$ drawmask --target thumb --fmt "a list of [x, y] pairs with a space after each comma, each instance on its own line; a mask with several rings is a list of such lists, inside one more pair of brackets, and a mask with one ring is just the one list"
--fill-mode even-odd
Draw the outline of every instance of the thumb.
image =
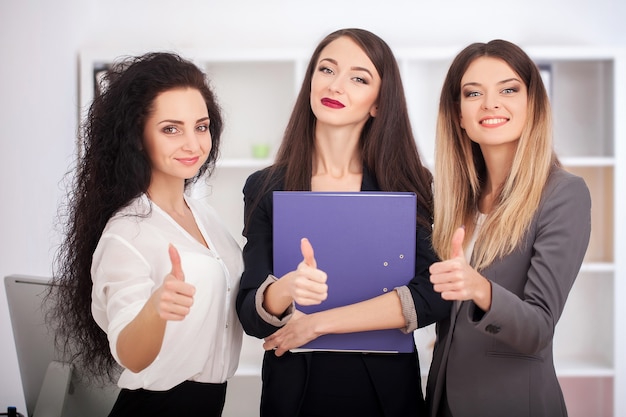
[[185, 279], [184, 274], [182, 268], [180, 256], [176, 248], [170, 243], [168, 250], [169, 255], [172, 266], [171, 273], [176, 279], [184, 281]]
[[463, 244], [464, 239], [465, 235], [465, 228], [462, 226], [457, 229], [454, 233], [452, 237], [451, 244], [451, 257], [453, 258], [460, 257], [464, 257]]
[[314, 255], [314, 251], [312, 246], [307, 238], [303, 238], [301, 241], [301, 252], [304, 259], [305, 264], [313, 268], [317, 268], [316, 261]]

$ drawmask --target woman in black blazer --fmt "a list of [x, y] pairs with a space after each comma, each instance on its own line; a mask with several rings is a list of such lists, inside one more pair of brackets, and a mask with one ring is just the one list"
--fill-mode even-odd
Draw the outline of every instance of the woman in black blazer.
[[485, 43], [475, 43], [462, 50], [453, 61], [443, 85], [440, 102], [436, 148], [434, 247], [443, 261], [431, 265], [431, 280], [442, 297], [455, 302], [452, 315], [438, 325], [438, 335], [428, 382], [427, 396], [432, 416], [464, 416], [551, 417], [566, 416], [567, 412], [554, 368], [552, 346], [554, 330], [585, 255], [590, 235], [590, 194], [583, 180], [565, 171], [553, 151], [549, 100], [536, 65], [519, 47], [502, 39]]
[[[431, 248], [430, 235], [432, 212], [431, 174], [421, 163], [409, 122], [402, 84], [395, 58], [385, 42], [370, 32], [358, 29], [343, 29], [330, 34], [318, 45], [312, 57], [274, 165], [251, 175], [244, 188], [245, 224], [244, 270], [237, 302], [237, 311], [246, 333], [265, 339], [261, 417], [328, 416], [410, 416], [425, 415], [417, 352], [392, 354], [337, 353], [333, 352], [295, 353], [289, 351], [323, 334], [394, 328], [406, 332], [428, 325], [449, 314], [451, 304], [434, 292], [428, 277], [428, 267], [437, 260]], [[294, 310], [294, 302], [305, 305], [319, 303], [326, 299], [326, 273], [316, 268], [313, 249], [305, 240], [302, 248], [303, 261], [296, 270], [279, 277], [273, 277], [272, 254], [272, 194], [274, 190], [351, 191], [370, 190], [415, 192], [418, 201], [417, 256], [415, 276], [408, 284], [376, 298], [348, 306], [308, 315]]]

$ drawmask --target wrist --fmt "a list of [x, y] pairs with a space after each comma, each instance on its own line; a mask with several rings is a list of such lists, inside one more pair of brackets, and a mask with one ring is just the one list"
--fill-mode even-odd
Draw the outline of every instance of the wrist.
[[318, 337], [327, 334], [335, 333], [335, 329], [333, 328], [333, 324], [335, 321], [325, 316], [329, 315], [326, 312], [322, 311], [323, 312], [313, 313], [307, 316], [310, 321], [310, 327], [315, 336]]
[[262, 305], [265, 310], [272, 315], [279, 317], [284, 315], [293, 303], [293, 299], [285, 287], [284, 282], [277, 280], [268, 285], [263, 292], [263, 298]]
[[489, 311], [491, 306], [492, 292], [491, 282], [487, 279], [481, 276], [479, 277], [481, 278], [476, 295], [473, 300], [476, 305], [485, 312]]

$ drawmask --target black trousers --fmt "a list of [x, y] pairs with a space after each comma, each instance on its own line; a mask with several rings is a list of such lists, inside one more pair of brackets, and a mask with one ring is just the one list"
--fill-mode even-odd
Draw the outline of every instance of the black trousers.
[[421, 384], [417, 354], [371, 354], [322, 352], [286, 354], [279, 358], [271, 351], [265, 353], [263, 371], [263, 389], [261, 403], [261, 417], [344, 417], [348, 416], [371, 417], [389, 417], [426, 416], [426, 409], [421, 390]]
[[171, 417], [175, 416], [186, 417], [220, 417], [224, 407], [226, 391], [226, 383], [220, 384], [203, 383], [191, 381], [186, 381], [166, 391], [153, 391], [142, 389], [133, 390], [122, 389], [108, 417], [136, 417], [140, 416], [161, 417]]

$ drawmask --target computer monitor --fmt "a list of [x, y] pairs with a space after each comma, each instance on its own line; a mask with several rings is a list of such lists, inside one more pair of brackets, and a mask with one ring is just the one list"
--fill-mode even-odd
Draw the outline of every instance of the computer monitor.
[[[16, 348], [21, 378], [28, 416], [45, 417], [104, 417], [108, 415], [120, 389], [114, 384], [103, 386], [92, 385], [79, 377], [80, 370], [63, 363], [54, 343], [54, 336], [45, 323], [45, 307], [43, 303], [43, 297], [51, 284], [48, 278], [19, 275], [5, 276], [6, 293]], [[17, 410], [23, 414], [23, 410]]]

